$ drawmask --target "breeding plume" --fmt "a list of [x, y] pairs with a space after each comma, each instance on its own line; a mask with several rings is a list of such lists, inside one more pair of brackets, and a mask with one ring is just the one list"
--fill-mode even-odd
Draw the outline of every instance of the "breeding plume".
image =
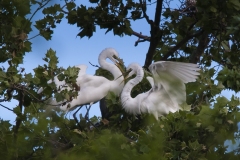
[[[75, 66], [80, 68], [79, 72], [78, 77], [76, 80], [77, 85], [81, 86], [80, 87], [77, 98], [73, 99], [72, 101], [60, 106], [61, 110], [67, 111], [75, 109], [76, 107], [90, 104], [90, 108], [92, 106], [91, 105], [105, 97], [109, 92], [112, 92], [117, 95], [120, 95], [124, 85], [125, 84], [121, 83], [124, 79], [121, 75], [122, 75], [122, 73], [117, 66], [116, 66], [118, 62], [117, 61], [119, 60], [117, 51], [112, 48], [107, 48], [100, 53], [98, 60], [99, 63], [101, 68], [107, 70], [113, 75], [114, 79], [115, 80], [111, 81], [101, 76], [96, 76], [85, 74], [87, 67], [88, 66], [84, 65]], [[57, 87], [60, 86], [65, 85], [65, 81], [59, 81], [57, 77], [58, 76], [54, 77], [54, 83], [55, 81]], [[53, 100], [49, 103], [53, 105], [58, 105], [62, 104], [62, 102], [58, 102], [57, 103], [55, 99], [51, 99]], [[107, 57], [108, 58], [115, 64], [112, 64], [106, 61]]]
[[159, 116], [165, 115], [171, 112], [173, 113], [181, 109], [180, 105], [186, 101], [186, 91], [185, 84], [189, 82], [194, 82], [199, 74], [198, 70], [200, 70], [196, 64], [177, 62], [164, 61], [160, 61], [154, 63], [149, 66], [149, 69], [152, 74], [152, 77], [147, 77], [148, 80], [152, 87], [148, 92], [139, 94], [134, 98], [131, 97], [131, 91], [133, 87], [142, 81], [144, 74], [142, 67], [136, 63], [132, 63], [127, 67], [127, 71], [131, 71], [130, 72], [127, 77], [131, 77], [134, 74], [136, 74], [136, 77], [128, 81], [124, 87], [121, 96], [121, 100], [123, 108], [129, 113], [134, 114], [149, 113], [154, 115], [157, 120]]

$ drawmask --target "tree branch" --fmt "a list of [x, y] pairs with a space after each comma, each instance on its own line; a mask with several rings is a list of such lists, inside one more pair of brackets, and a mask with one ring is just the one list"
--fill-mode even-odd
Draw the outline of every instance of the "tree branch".
[[100, 100], [100, 109], [102, 117], [102, 119], [107, 119], [108, 121], [111, 116], [109, 109], [107, 107], [106, 103], [106, 99], [104, 98]]
[[141, 32], [139, 33], [138, 33], [134, 31], [133, 32], [132, 34], [138, 37], [138, 40], [136, 41], [134, 46], [137, 46], [139, 42], [141, 42], [150, 41], [150, 37], [144, 35], [143, 36]]
[[197, 48], [192, 54], [190, 57], [190, 62], [193, 63], [197, 63], [199, 61], [200, 57], [204, 52], [204, 51], [208, 45], [209, 42], [208, 33], [204, 32], [201, 37], [198, 44]]
[[145, 40], [141, 40], [140, 38], [135, 42], [134, 46], [136, 47], [138, 44], [138, 43], [147, 41]]
[[13, 110], [1, 104], [0, 105], [1, 106], [6, 109], [10, 111], [14, 111]]
[[190, 35], [188, 35], [179, 42], [165, 54], [161, 60], [166, 60], [170, 57], [169, 56], [173, 55], [175, 51], [176, 51], [189, 40], [193, 38], [193, 37], [197, 37], [201, 35], [203, 32], [203, 30], [200, 31], [194, 34]]
[[138, 33], [134, 31], [133, 30], [132, 34], [139, 38], [144, 39], [142, 40], [150, 41], [150, 37], [146, 36], [141, 34], [141, 33], [142, 32]]
[[150, 45], [148, 50], [148, 54], [147, 52], [144, 66], [147, 70], [148, 66], [152, 63], [153, 56], [155, 52], [157, 46], [162, 37], [162, 33], [159, 27], [160, 23], [161, 17], [162, 8], [163, 0], [157, 0], [156, 7], [156, 9], [154, 23], [149, 24], [151, 25], [151, 29], [150, 34], [151, 32]]
[[[24, 99], [24, 95], [22, 90], [20, 90], [19, 93], [19, 106], [18, 106], [20, 109], [20, 114], [22, 114], [23, 103]], [[20, 126], [22, 119], [21, 121], [21, 117], [20, 119], [18, 114], [18, 116], [16, 122], [15, 134], [14, 132], [15, 136], [18, 132], [18, 130]]]
[[40, 35], [40, 33], [26, 40], [28, 41], [34, 38], [35, 38]]
[[162, 7], [163, 1], [164, 0], [157, 0], [157, 3], [155, 15], [154, 23], [156, 27], [159, 27], [160, 22], [161, 18]]
[[16, 123], [13, 131], [14, 133], [14, 138], [15, 148], [16, 146], [15, 150], [15, 153], [14, 158], [17, 159], [18, 159], [18, 152], [17, 137], [18, 131], [20, 127], [22, 120], [22, 115], [21, 117], [22, 113], [22, 110], [24, 98], [24, 94], [22, 90], [19, 90], [19, 97], [18, 101], [19, 99], [19, 103], [18, 107], [20, 108], [20, 112], [21, 113], [17, 114]]
[[50, 1], [51, 0], [47, 0], [46, 3], [42, 4], [42, 2], [39, 6], [34, 12], [29, 19], [29, 21], [31, 21], [35, 14], [40, 10], [46, 6]]
[[149, 19], [149, 17], [146, 13], [146, 1], [144, 0], [145, 1], [140, 0], [141, 7], [142, 9], [143, 15], [147, 22], [151, 25], [153, 24], [153, 21]]

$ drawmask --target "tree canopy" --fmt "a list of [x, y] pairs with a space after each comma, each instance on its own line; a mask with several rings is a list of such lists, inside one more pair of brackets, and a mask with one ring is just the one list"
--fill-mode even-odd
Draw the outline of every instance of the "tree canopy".
[[[219, 94], [224, 90], [239, 92], [240, 88], [240, 31], [240, 2], [236, 0], [203, 0], [199, 1], [191, 0], [159, 0], [155, 1], [147, 0], [89, 0], [89, 5], [79, 5], [73, 0], [66, 0], [62, 3], [56, 1], [53, 5], [49, 5], [50, 0], [1, 0], [0, 5], [1, 28], [0, 33], [0, 60], [1, 64], [0, 73], [0, 106], [16, 114], [16, 121], [12, 125], [8, 120], [0, 119], [0, 154], [2, 159], [122, 159], [238, 159], [240, 150], [239, 146], [232, 149], [227, 148], [240, 140], [238, 124], [240, 119], [239, 106], [239, 97], [232, 96], [229, 100]], [[80, 115], [81, 124], [77, 125], [74, 119], [67, 119], [57, 107], [50, 107], [47, 100], [53, 96], [58, 100], [70, 99], [78, 94], [75, 85], [78, 69], [71, 67], [65, 69], [58, 66], [58, 58], [52, 49], [47, 50], [44, 58], [45, 64], [34, 69], [34, 74], [25, 72], [19, 65], [24, 63], [23, 59], [27, 53], [31, 51], [31, 40], [27, 37], [34, 27], [39, 31], [39, 35], [50, 41], [55, 28], [62, 23], [62, 19], [67, 19], [69, 25], [74, 25], [80, 29], [78, 36], [92, 38], [98, 26], [108, 34], [113, 34], [117, 36], [121, 36], [124, 41], [124, 36], [135, 36], [137, 40], [135, 44], [136, 48], [141, 43], [149, 43], [149, 48], [146, 48], [146, 57], [144, 65], [146, 69], [153, 61], [176, 61], [198, 63], [201, 68], [201, 74], [196, 82], [187, 84], [187, 106], [184, 110], [161, 117], [159, 121], [155, 120], [153, 116], [146, 114], [135, 116], [127, 114], [122, 108], [119, 97], [109, 93], [104, 102], [107, 106], [108, 118], [102, 119], [95, 116], [87, 119]], [[64, 80], [73, 88], [69, 92], [65, 90], [58, 93], [55, 84], [46, 82], [59, 74], [59, 80]], [[150, 28], [148, 36], [136, 31], [132, 24], [143, 18]], [[133, 97], [148, 90], [150, 86], [145, 78], [132, 92]], [[111, 79], [111, 75], [106, 70], [98, 69], [95, 75], [101, 75]], [[11, 108], [1, 103], [18, 100], [18, 106]], [[36, 20], [32, 19], [38, 12], [42, 12], [45, 18]], [[148, 14], [149, 8], [154, 8], [155, 15], [152, 20]], [[36, 93], [41, 86], [45, 88], [41, 94]], [[31, 12], [32, 7], [37, 8]], [[231, 141], [227, 145], [226, 141]]]

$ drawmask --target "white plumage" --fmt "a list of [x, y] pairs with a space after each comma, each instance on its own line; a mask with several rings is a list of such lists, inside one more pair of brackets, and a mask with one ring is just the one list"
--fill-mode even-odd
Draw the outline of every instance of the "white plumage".
[[[76, 84], [80, 86], [80, 90], [78, 92], [78, 96], [71, 101], [63, 105], [60, 105], [64, 102], [58, 102], [54, 99], [51, 100], [50, 104], [53, 105], [59, 105], [60, 107], [61, 110], [67, 111], [72, 110], [79, 106], [90, 104], [90, 106], [94, 103], [100, 100], [106, 96], [109, 92], [112, 92], [117, 95], [120, 95], [124, 85], [125, 84], [121, 83], [124, 79], [125, 78], [121, 77], [122, 73], [116, 65], [118, 59], [118, 55], [117, 51], [112, 48], [107, 48], [100, 53], [98, 60], [99, 63], [101, 68], [107, 70], [113, 75], [114, 79], [115, 80], [111, 81], [101, 76], [95, 76], [86, 74], [87, 65], [83, 65], [75, 66], [80, 68], [79, 72], [78, 77], [76, 80]], [[60, 87], [65, 86], [69, 90], [70, 88], [66, 85], [64, 81], [59, 81], [57, 77], [58, 76], [54, 77], [54, 81], [57, 87]], [[115, 64], [108, 63], [106, 60], [108, 57]], [[51, 83], [51, 81], [48, 82]]]
[[124, 87], [121, 96], [121, 101], [124, 109], [129, 113], [134, 114], [149, 113], [154, 115], [157, 120], [159, 116], [167, 114], [171, 111], [173, 113], [181, 109], [180, 105], [186, 101], [186, 92], [185, 83], [194, 82], [199, 74], [198, 70], [200, 70], [196, 64], [177, 62], [164, 61], [160, 61], [154, 63], [149, 66], [149, 69], [154, 77], [147, 77], [148, 80], [152, 87], [148, 92], [139, 94], [134, 98], [131, 97], [131, 91], [133, 87], [142, 81], [144, 74], [142, 67], [136, 63], [130, 64], [126, 69], [131, 71], [128, 75], [129, 78], [134, 74], [136, 74], [136, 77], [128, 81]]

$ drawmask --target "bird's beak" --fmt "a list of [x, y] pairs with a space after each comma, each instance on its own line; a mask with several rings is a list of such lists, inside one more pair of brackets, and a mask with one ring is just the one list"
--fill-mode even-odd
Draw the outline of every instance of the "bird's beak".
[[[114, 64], [119, 68], [122, 73], [124, 73], [124, 64], [123, 60], [118, 57], [114, 55], [113, 57], [114, 61]], [[118, 78], [119, 78], [119, 77], [118, 76]]]
[[119, 77], [117, 78], [120, 78], [122, 76], [124, 77], [124, 79], [120, 84], [126, 81], [130, 76], [129, 74], [132, 70], [133, 69], [129, 69], [129, 70], [123, 73], [123, 75], [122, 75]]
[[114, 60], [115, 65], [119, 68], [122, 73], [123, 74], [116, 79], [116, 80], [121, 77], [122, 77], [123, 75], [124, 79], [120, 84], [127, 80], [130, 76], [129, 73], [133, 70], [131, 69], [127, 70], [129, 71], [125, 71], [125, 68], [123, 60], [118, 57], [114, 55], [113, 57], [115, 61]]

